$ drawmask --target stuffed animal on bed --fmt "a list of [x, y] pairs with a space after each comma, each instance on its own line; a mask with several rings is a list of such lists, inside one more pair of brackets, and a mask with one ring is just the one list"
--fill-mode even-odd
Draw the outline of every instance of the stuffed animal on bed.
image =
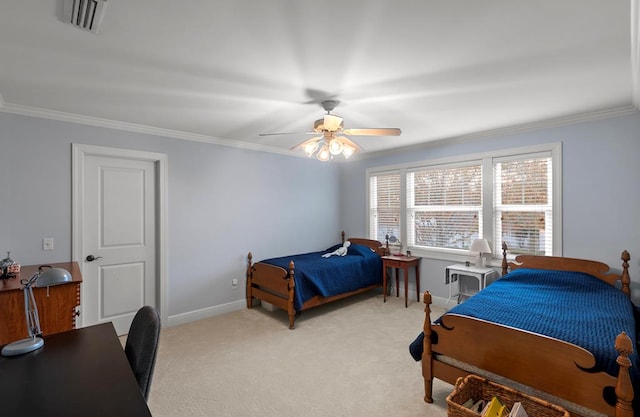
[[350, 246], [350, 242], [346, 240], [343, 244], [343, 246], [330, 253], [323, 254], [322, 257], [328, 258], [329, 257], [333, 255], [340, 256], [344, 256], [346, 255], [348, 251], [348, 247]]

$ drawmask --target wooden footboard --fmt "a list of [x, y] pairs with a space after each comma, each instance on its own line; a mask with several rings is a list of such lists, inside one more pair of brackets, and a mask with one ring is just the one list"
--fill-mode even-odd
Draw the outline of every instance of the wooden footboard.
[[246, 292], [247, 308], [253, 308], [253, 298], [265, 301], [287, 311], [289, 318], [289, 328], [293, 330], [295, 318], [294, 297], [295, 279], [295, 267], [292, 260], [289, 265], [289, 271], [276, 266], [263, 263], [253, 263], [251, 253], [249, 251], [246, 283], [247, 287]]
[[[424, 296], [425, 312], [422, 370], [425, 387], [425, 402], [432, 402], [432, 387], [433, 377], [453, 384], [458, 377], [474, 373], [488, 373], [484, 377], [505, 378], [515, 383], [546, 393], [576, 407], [578, 411], [570, 410], [575, 415], [586, 409], [617, 417], [629, 417], [633, 415], [632, 402], [634, 394], [629, 372], [631, 364], [629, 357], [633, 351], [634, 344], [623, 331], [611, 344], [618, 352], [619, 372], [617, 378], [602, 372], [589, 372], [595, 365], [595, 357], [585, 349], [564, 341], [470, 317], [448, 314], [442, 317], [441, 324], [431, 324], [431, 296], [427, 291]], [[613, 273], [607, 264], [594, 261], [569, 258], [523, 255], [517, 256], [514, 262], [507, 262], [507, 246], [503, 244], [502, 274], [506, 274], [509, 269], [528, 268], [585, 272], [613, 286], [619, 281], [621, 291], [628, 296], [630, 279], [628, 271], [630, 256], [626, 250], [621, 253], [622, 273]]]
[[[615, 347], [619, 353], [618, 362], [621, 368], [617, 379], [603, 372], [588, 372], [595, 364], [595, 359], [591, 353], [577, 346], [563, 341], [473, 318], [453, 314], [442, 316], [441, 325], [430, 323], [430, 309], [431, 295], [427, 292], [424, 297], [425, 304], [424, 347], [422, 366], [425, 388], [425, 402], [432, 402], [432, 387], [433, 377], [454, 384], [457, 377], [479, 372], [497, 375], [578, 405], [610, 416], [631, 417], [633, 413], [631, 406], [633, 391], [628, 369], [631, 364], [629, 357], [633, 346], [629, 337], [623, 333], [615, 340]], [[602, 395], [608, 391], [610, 395], [617, 394], [617, 403], [613, 405], [608, 403]]]

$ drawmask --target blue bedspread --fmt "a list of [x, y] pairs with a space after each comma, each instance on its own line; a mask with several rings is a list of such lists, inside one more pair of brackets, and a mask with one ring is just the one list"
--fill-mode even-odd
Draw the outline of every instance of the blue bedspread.
[[336, 245], [324, 251], [267, 259], [260, 262], [278, 266], [288, 270], [290, 261], [293, 260], [295, 265], [295, 295], [294, 306], [296, 311], [300, 311], [304, 302], [317, 295], [325, 297], [336, 295], [352, 291], [375, 284], [382, 284], [382, 259], [372, 249], [364, 245], [351, 244], [346, 256], [331, 256], [327, 258], [322, 257], [324, 253], [329, 253], [342, 245]]
[[[619, 290], [592, 276], [583, 273], [524, 269], [514, 271], [496, 281], [479, 293], [448, 311], [526, 330], [566, 341], [587, 349], [595, 356], [598, 369], [617, 377], [616, 351], [613, 346], [616, 336], [624, 330], [634, 342], [636, 338], [636, 326], [634, 318], [634, 307], [629, 298]], [[420, 335], [411, 345], [410, 350], [415, 360], [420, 360], [422, 352], [422, 338]], [[640, 360], [636, 349], [631, 358], [633, 365], [631, 372], [633, 381], [640, 381], [638, 367]]]

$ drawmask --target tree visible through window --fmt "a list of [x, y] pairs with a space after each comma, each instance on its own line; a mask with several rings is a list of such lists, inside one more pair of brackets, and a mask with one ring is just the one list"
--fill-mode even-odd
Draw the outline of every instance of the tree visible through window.
[[482, 174], [480, 165], [460, 167], [428, 169], [407, 173], [407, 203], [409, 224], [411, 228], [409, 232], [409, 244], [422, 247], [463, 249], [469, 247], [473, 239], [479, 236], [480, 221], [482, 213]]
[[522, 253], [540, 255], [552, 255], [552, 244], [551, 240], [552, 230], [552, 186], [551, 157], [546, 157], [532, 159], [498, 162], [494, 163], [494, 187], [496, 191], [494, 195], [495, 218], [496, 222], [496, 235], [500, 237], [500, 241], [506, 242], [510, 253], [515, 254]]

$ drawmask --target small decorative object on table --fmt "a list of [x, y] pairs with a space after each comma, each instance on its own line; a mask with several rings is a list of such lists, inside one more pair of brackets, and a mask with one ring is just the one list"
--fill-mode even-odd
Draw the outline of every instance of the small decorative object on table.
[[0, 260], [0, 279], [14, 278], [19, 272], [20, 270], [20, 265], [12, 260], [10, 257], [10, 253], [8, 250], [6, 258]]

